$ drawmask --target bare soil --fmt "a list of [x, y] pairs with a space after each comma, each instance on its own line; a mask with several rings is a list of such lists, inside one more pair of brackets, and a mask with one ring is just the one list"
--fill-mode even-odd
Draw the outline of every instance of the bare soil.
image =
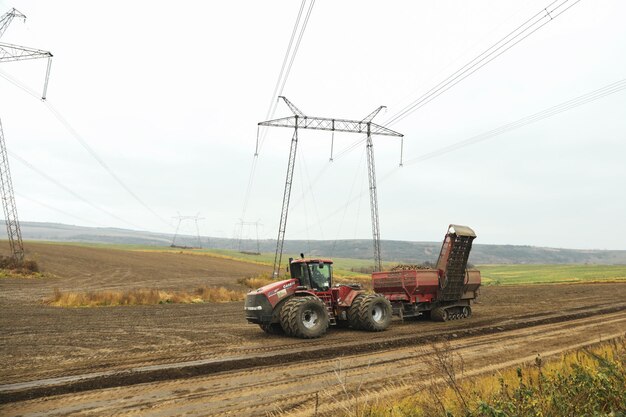
[[[286, 393], [310, 383], [309, 394], [331, 387], [339, 390], [333, 370], [339, 363], [350, 364], [349, 374], [369, 376], [364, 363], [380, 363], [368, 390], [376, 390], [397, 377], [384, 370], [387, 363], [413, 363], [417, 349], [443, 336], [459, 341], [458, 349], [476, 346], [472, 354], [477, 368], [527, 357], [529, 353], [562, 349], [625, 331], [626, 284], [595, 284], [483, 287], [472, 319], [441, 323], [394, 320], [390, 329], [379, 334], [332, 328], [323, 339], [299, 340], [265, 334], [256, 326], [245, 323], [242, 302], [67, 309], [42, 305], [41, 299], [50, 295], [53, 288], [76, 291], [140, 288], [191, 289], [206, 284], [241, 289], [236, 279], [264, 272], [269, 268], [206, 256], [146, 252], [28, 243], [26, 248], [44, 271], [56, 275], [53, 279], [0, 279], [0, 354], [4, 359], [0, 374], [0, 409], [2, 415], [37, 414], [119, 414], [123, 403], [130, 414], [175, 415], [180, 404], [189, 404], [190, 415], [209, 415], [227, 413], [235, 415], [263, 415], [277, 406], [294, 411], [311, 409], [302, 399]], [[420, 369], [417, 359], [413, 365], [396, 381], [404, 381]], [[84, 394], [49, 395], [88, 390]], [[23, 402], [29, 395], [42, 398]]]

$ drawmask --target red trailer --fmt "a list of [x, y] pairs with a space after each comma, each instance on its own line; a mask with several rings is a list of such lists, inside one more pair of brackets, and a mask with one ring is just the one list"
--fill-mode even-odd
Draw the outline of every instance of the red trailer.
[[467, 318], [471, 316], [471, 303], [478, 295], [481, 282], [480, 271], [466, 268], [473, 240], [477, 237], [472, 229], [466, 226], [450, 225], [448, 230], [435, 268], [425, 268], [402, 265], [389, 271], [381, 272], [374, 272], [372, 276], [373, 288], [376, 293], [381, 294], [391, 302], [393, 313], [401, 317], [416, 317], [422, 315], [430, 315], [431, 319], [438, 321], [443, 321], [462, 318]]

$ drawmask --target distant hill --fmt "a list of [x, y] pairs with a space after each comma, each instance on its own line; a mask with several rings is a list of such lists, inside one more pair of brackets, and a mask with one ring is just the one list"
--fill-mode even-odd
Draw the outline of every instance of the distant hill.
[[[568, 264], [573, 263], [582, 264], [586, 263], [601, 264], [626, 264], [626, 250], [584, 250], [549, 248], [528, 246], [475, 244], [470, 259], [473, 264]], [[127, 230], [128, 229], [86, 227], [52, 223], [21, 222], [22, 232], [24, 240], [36, 240], [74, 242], [119, 244], [133, 244], [155, 246], [170, 246], [172, 236], [167, 234]], [[317, 255], [363, 259], [372, 259], [372, 245], [371, 240], [353, 240], [321, 241], [285, 240], [284, 253], [296, 255], [303, 251], [312, 256]], [[441, 242], [417, 242], [385, 240], [382, 244], [382, 256], [385, 261], [412, 263], [420, 263], [426, 261], [435, 262], [441, 246]], [[241, 241], [241, 248], [237, 239], [216, 238], [201, 236], [202, 247], [221, 249], [256, 251], [257, 241]], [[177, 245], [197, 246], [197, 237], [184, 235], [177, 238]], [[260, 252], [275, 252], [275, 240], [260, 240], [259, 245]], [[5, 227], [2, 227], [2, 234], [6, 237]]]

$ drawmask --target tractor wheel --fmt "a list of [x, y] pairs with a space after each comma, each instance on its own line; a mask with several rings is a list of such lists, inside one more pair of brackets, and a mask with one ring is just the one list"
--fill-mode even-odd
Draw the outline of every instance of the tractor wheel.
[[319, 298], [311, 296], [303, 296], [301, 297], [293, 297], [286, 302], [283, 306], [280, 313], [280, 323], [286, 334], [293, 337], [304, 338], [316, 338], [321, 336], [326, 333], [329, 325], [329, 319], [325, 304]]
[[361, 303], [363, 302], [366, 296], [365, 294], [358, 294], [353, 300], [348, 310], [348, 322], [350, 326], [354, 329], [361, 329], [360, 325], [361, 323], [359, 319], [359, 311]]
[[467, 307], [463, 307], [462, 312], [462, 314], [463, 318], [467, 318], [471, 317], [472, 313], [471, 308], [470, 306], [465, 306]]
[[392, 313], [392, 307], [390, 302], [384, 296], [377, 294], [365, 295], [358, 307], [358, 312], [357, 316], [360, 329], [370, 331], [382, 331], [387, 329], [391, 323]]
[[434, 321], [444, 322], [448, 320], [449, 316], [447, 310], [442, 307], [438, 307], [431, 311], [431, 319]]
[[284, 331], [280, 324], [276, 323], [271, 323], [269, 324], [259, 324], [260, 328], [265, 332], [269, 334], [274, 335], [282, 334], [285, 332]]

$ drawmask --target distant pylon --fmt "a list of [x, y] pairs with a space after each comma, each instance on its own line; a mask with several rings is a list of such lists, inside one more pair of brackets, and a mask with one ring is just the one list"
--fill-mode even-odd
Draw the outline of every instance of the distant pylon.
[[258, 231], [259, 225], [263, 226], [260, 222], [260, 219], [255, 222], [246, 222], [241, 219], [240, 219], [239, 223], [237, 223], [240, 227], [240, 229], [238, 241], [238, 252], [242, 252], [241, 245], [242, 247], [243, 231], [244, 226], [250, 227], [251, 226], [255, 226], [256, 236], [256, 253], [260, 253], [259, 233]]
[[202, 244], [199, 231], [199, 226], [198, 221], [204, 219], [203, 217], [199, 217], [199, 213], [194, 216], [182, 216], [180, 215], [173, 218], [178, 219], [178, 222], [172, 242], [171, 247], [176, 247], [176, 240], [178, 236], [178, 232], [182, 221], [189, 220], [193, 220], [195, 224], [196, 231], [197, 237], [197, 247], [202, 249]]
[[0, 177], [1, 197], [2, 199], [8, 238], [13, 259], [20, 264], [24, 258], [24, 250], [20, 226], [18, 218], [12, 182], [10, 173], [8, 157], [6, 148], [1, 119], [0, 122]]

